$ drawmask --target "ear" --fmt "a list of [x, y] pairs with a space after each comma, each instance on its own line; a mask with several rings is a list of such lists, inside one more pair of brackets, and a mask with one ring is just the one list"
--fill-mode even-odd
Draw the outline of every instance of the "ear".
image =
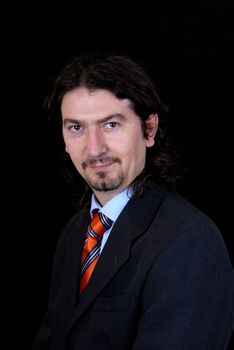
[[150, 115], [146, 121], [146, 134], [147, 132], [146, 141], [146, 147], [151, 147], [154, 145], [155, 141], [155, 137], [158, 127], [158, 114], [156, 113], [152, 114], [150, 114]]

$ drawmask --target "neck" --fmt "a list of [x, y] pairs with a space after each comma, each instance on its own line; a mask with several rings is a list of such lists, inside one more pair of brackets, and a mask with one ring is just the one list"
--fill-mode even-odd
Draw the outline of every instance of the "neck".
[[129, 189], [131, 188], [130, 184], [129, 186], [117, 190], [109, 191], [99, 191], [93, 190], [94, 193], [97, 199], [101, 206], [103, 206], [109, 201], [120, 193], [124, 191], [124, 190], [128, 188]]
[[117, 191], [94, 191], [94, 193], [96, 197], [101, 205], [102, 206], [103, 206], [114, 197], [119, 193], [122, 191], [115, 192]]

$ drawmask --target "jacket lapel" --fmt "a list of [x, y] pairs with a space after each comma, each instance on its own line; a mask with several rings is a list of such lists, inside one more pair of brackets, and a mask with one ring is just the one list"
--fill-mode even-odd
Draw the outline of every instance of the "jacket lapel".
[[69, 260], [68, 267], [65, 272], [66, 284], [70, 287], [66, 289], [66, 295], [65, 295], [67, 302], [67, 308], [70, 314], [72, 315], [77, 304], [77, 301], [79, 294], [80, 265], [82, 250], [85, 239], [85, 233], [87, 229], [90, 218], [89, 210], [85, 210], [80, 212], [75, 216], [73, 221], [69, 224], [67, 230], [65, 227], [65, 234], [70, 235], [70, 239], [68, 241], [68, 249], [67, 259]]
[[115, 223], [110, 235], [97, 264], [90, 280], [85, 290], [80, 298], [72, 320], [71, 326], [78, 320], [96, 298], [106, 285], [113, 277], [124, 263], [128, 260], [130, 249], [132, 245], [132, 241], [145, 232], [150, 225], [159, 207], [159, 206], [165, 192], [166, 191], [156, 188], [145, 191], [144, 195], [138, 198], [132, 198], [127, 205]]

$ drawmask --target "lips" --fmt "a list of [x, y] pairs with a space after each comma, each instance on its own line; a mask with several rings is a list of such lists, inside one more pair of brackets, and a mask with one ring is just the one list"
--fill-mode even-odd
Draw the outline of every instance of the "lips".
[[95, 157], [89, 158], [85, 161], [82, 164], [83, 169], [85, 170], [87, 167], [91, 169], [96, 171], [99, 170], [104, 170], [111, 166], [115, 163], [119, 163], [120, 164], [121, 162], [119, 158], [111, 156], [98, 156], [100, 157]]
[[109, 167], [114, 164], [113, 160], [112, 162], [104, 163], [97, 163], [87, 166], [93, 170], [98, 171], [107, 169]]

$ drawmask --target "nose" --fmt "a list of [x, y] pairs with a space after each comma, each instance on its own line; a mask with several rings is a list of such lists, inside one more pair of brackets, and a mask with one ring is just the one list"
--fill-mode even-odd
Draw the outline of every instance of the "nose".
[[106, 152], [107, 151], [107, 147], [104, 136], [103, 135], [99, 130], [95, 128], [96, 129], [89, 130], [87, 134], [86, 141], [86, 152], [91, 156], [97, 156]]

